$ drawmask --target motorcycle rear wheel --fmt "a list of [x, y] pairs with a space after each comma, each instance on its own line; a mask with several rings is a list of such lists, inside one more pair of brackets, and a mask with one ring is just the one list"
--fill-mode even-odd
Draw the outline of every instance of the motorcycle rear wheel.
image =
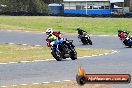
[[70, 53], [70, 57], [72, 60], [76, 60], [77, 58], [77, 53], [73, 47], [72, 50]]
[[89, 42], [85, 39], [81, 39], [81, 40], [83, 44], [83, 45], [87, 45], [88, 43]]

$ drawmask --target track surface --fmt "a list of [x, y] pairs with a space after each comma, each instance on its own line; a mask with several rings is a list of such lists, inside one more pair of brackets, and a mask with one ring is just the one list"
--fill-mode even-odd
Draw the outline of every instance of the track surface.
[[[78, 42], [77, 35], [67, 35], [63, 36], [66, 37], [69, 39], [73, 39], [76, 46], [76, 47], [91, 48], [95, 48], [112, 49], [120, 51], [120, 53], [102, 56], [97, 57], [93, 57], [75, 60], [76, 61], [68, 60], [62, 61], [60, 62], [54, 61], [40, 62], [26, 63], [10, 64], [0, 65], [0, 86], [7, 85], [19, 84], [28, 83], [54, 81], [58, 80], [62, 81], [61, 80], [71, 79], [69, 80], [75, 79], [76, 71], [77, 68], [80, 64], [85, 69], [87, 73], [109, 73], [118, 74], [116, 73], [123, 74], [128, 74], [132, 75], [132, 48], [124, 48], [120, 41], [117, 37], [110, 37], [92, 36], [93, 44], [92, 46], [85, 45], [85, 46]], [[31, 32], [27, 33], [23, 32], [16, 32], [0, 31], [0, 43], [10, 43], [10, 42], [18, 44], [22, 44], [24, 43], [32, 45], [45, 45], [44, 40], [46, 36], [42, 33], [35, 33]], [[119, 84], [114, 85], [114, 84], [110, 87], [115, 88], [130, 88], [132, 87], [132, 83], [128, 84]]]

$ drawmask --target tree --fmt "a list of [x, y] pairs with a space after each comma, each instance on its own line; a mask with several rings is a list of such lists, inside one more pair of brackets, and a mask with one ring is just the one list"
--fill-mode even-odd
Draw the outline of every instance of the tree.
[[44, 0], [28, 0], [30, 1], [29, 4], [29, 9], [28, 7], [29, 12], [34, 13], [42, 13], [47, 11], [48, 5], [47, 5], [42, 1]]
[[3, 12], [11, 12], [9, 13], [15, 12], [19, 12], [17, 13], [21, 12], [34, 13], [47, 13], [48, 11], [48, 4], [51, 3], [60, 3], [63, 1], [61, 0], [0, 0], [0, 5], [6, 5], [6, 7], [0, 7], [0, 11]]

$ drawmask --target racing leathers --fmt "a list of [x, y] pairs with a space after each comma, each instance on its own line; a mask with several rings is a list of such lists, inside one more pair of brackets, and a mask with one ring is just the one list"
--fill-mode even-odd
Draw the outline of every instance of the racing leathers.
[[81, 39], [83, 34], [85, 33], [83, 32], [87, 33], [87, 32], [79, 28], [77, 28], [78, 34], [78, 38]]
[[132, 39], [132, 37], [128, 35], [130, 33], [123, 31], [122, 31], [118, 33], [118, 35], [122, 41], [123, 40], [125, 39], [131, 41]]
[[59, 44], [63, 42], [63, 40], [61, 40], [60, 35], [61, 37], [61, 33], [55, 32], [54, 32], [48, 36], [46, 40], [47, 42], [47, 46], [49, 47], [53, 46], [51, 47], [55, 47], [58, 43]]

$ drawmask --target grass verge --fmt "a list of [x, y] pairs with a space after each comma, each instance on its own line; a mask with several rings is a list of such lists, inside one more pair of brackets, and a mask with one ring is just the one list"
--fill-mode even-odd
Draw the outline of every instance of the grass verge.
[[86, 84], [83, 86], [78, 85], [76, 82], [62, 82], [58, 83], [54, 83], [44, 84], [39, 84], [35, 85], [31, 84], [23, 86], [19, 85], [14, 87], [9, 86], [8, 88], [109, 88], [109, 85], [99, 84]]
[[[46, 47], [47, 46], [41, 47], [29, 46], [17, 45], [13, 45], [1, 44], [0, 47], [0, 63], [7, 62], [14, 62], [25, 61], [40, 60], [50, 59], [53, 58], [50, 52], [51, 51], [50, 48]], [[108, 53], [112, 52], [111, 50], [97, 49], [91, 49], [77, 48], [78, 56], [87, 56], [94, 55], [102, 53]]]
[[132, 27], [131, 22], [132, 24], [132, 19], [128, 18], [97, 18], [79, 17], [65, 17], [41, 16], [0, 16], [0, 29], [8, 29], [15, 30], [34, 31], [38, 31], [42, 32], [46, 30], [47, 28], [51, 27], [55, 29], [56, 30], [63, 32], [72, 32], [72, 33], [76, 31], [75, 29], [79, 26], [80, 27], [83, 29], [84, 29], [90, 33], [95, 34], [117, 34], [117, 29], [122, 29], [130, 31], [132, 31]]

